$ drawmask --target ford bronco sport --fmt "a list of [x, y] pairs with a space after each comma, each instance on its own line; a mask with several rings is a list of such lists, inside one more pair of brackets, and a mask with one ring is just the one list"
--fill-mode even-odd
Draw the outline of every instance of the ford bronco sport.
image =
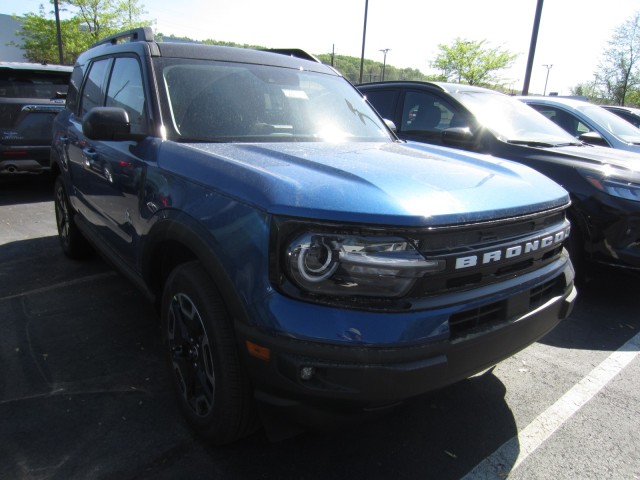
[[168, 362], [183, 414], [196, 430], [216, 444], [234, 441], [252, 431], [261, 417], [269, 423], [320, 424], [374, 407], [380, 409], [465, 378], [492, 366], [542, 337], [570, 313], [576, 294], [573, 269], [563, 244], [570, 233], [565, 211], [569, 203], [567, 191], [534, 170], [508, 161], [438, 147], [408, 146], [397, 140], [356, 89], [332, 68], [311, 60], [281, 53], [194, 44], [156, 42], [150, 29], [136, 29], [103, 40], [79, 57], [73, 72], [65, 111], [56, 117], [51, 161], [56, 176], [55, 210], [62, 249], [70, 257], [82, 257], [90, 243], [147, 294], [159, 309]]

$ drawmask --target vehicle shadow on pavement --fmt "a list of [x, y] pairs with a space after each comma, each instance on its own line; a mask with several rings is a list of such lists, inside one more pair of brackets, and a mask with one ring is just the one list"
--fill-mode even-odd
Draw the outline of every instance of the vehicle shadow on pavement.
[[[241, 444], [219, 449], [209, 448], [209, 454], [219, 465], [227, 463], [226, 478], [323, 479], [370, 479], [374, 478], [395, 479], [459, 479], [508, 440], [517, 435], [517, 428], [511, 410], [504, 400], [505, 386], [495, 375], [488, 373], [413, 400], [374, 421], [337, 431], [321, 433], [311, 432], [279, 444], [265, 444], [260, 435]], [[501, 465], [499, 473], [506, 477], [517, 457], [518, 451], [513, 451], [513, 458], [505, 458], [508, 464]]]
[[640, 331], [640, 295], [640, 276], [637, 272], [601, 267], [597, 267], [591, 274], [588, 281], [578, 286], [578, 297], [572, 314], [539, 342], [551, 346], [573, 349], [615, 351]]
[[0, 206], [44, 202], [53, 200], [54, 180], [52, 176], [48, 174], [19, 174], [14, 175], [0, 175]]
[[459, 478], [517, 433], [514, 417], [505, 399], [505, 385], [490, 372], [411, 401], [373, 420], [331, 432], [308, 432], [280, 443], [270, 443], [262, 430], [239, 442], [225, 447], [215, 447], [197, 438], [182, 420], [169, 380], [155, 311], [136, 289], [97, 258], [84, 262], [69, 261], [60, 252], [56, 236], [0, 244], [0, 275], [6, 282], [0, 297], [0, 431], [4, 443], [0, 451], [0, 478], [129, 479], [151, 478], [284, 479]]

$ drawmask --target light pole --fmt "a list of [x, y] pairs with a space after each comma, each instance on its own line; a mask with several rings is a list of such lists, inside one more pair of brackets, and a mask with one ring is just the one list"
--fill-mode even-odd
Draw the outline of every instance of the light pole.
[[365, 8], [364, 19], [363, 32], [362, 49], [360, 66], [359, 83], [362, 84], [363, 72], [364, 56], [365, 52], [366, 30], [367, 22], [368, 4], [368, 0], [365, 0]]
[[536, 46], [543, 5], [544, 0], [537, 0], [537, 5], [534, 19], [534, 23], [528, 57], [527, 64], [522, 92], [522, 96], [527, 96], [529, 91], [529, 87]]
[[58, 49], [59, 64], [63, 64], [63, 52], [62, 48], [61, 29], [60, 24], [59, 9], [58, 0], [54, 0], [55, 23], [56, 25], [56, 37]]
[[549, 75], [550, 70], [553, 66], [553, 64], [544, 64], [543, 66], [547, 68], [547, 71], [545, 83], [543, 94], [543, 96], [546, 96], [546, 92]]
[[378, 51], [384, 52], [383, 53], [384, 57], [383, 58], [382, 80], [383, 82], [384, 80], [385, 76], [386, 60], [387, 52], [391, 50], [387, 48], [388, 49], [382, 49]]

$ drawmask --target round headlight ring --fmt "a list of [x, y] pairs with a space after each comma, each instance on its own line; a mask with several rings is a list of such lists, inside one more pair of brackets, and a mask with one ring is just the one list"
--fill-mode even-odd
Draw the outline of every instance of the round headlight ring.
[[[308, 247], [302, 247], [299, 252], [297, 260], [298, 271], [302, 278], [310, 282], [320, 282], [330, 277], [338, 269], [338, 264], [335, 253], [326, 243], [322, 242]], [[315, 260], [313, 262], [309, 259], [312, 254]], [[318, 255], [318, 249], [321, 250]]]

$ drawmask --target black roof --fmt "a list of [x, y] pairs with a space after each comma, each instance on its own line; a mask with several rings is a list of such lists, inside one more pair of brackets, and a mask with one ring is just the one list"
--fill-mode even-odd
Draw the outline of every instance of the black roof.
[[95, 57], [112, 53], [119, 53], [134, 52], [142, 56], [182, 58], [223, 61], [275, 66], [313, 71], [334, 75], [339, 75], [334, 69], [321, 63], [313, 56], [299, 49], [282, 49], [260, 50], [185, 42], [157, 42], [150, 27], [145, 27], [126, 31], [107, 37], [97, 42], [87, 51], [78, 57], [77, 63], [82, 64]]

